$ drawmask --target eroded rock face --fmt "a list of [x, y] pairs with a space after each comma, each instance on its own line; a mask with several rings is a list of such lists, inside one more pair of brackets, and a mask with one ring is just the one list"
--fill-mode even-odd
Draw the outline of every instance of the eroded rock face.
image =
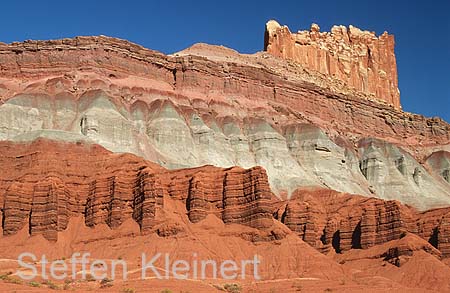
[[[248, 168], [262, 166], [267, 172], [271, 189], [279, 198], [289, 198], [298, 187], [324, 187], [343, 192], [364, 195], [372, 195], [385, 199], [396, 199], [422, 209], [450, 204], [450, 186], [446, 180], [446, 156], [435, 156], [432, 161], [439, 176], [433, 176], [407, 152], [392, 144], [374, 139], [362, 139], [357, 150], [343, 135], [333, 140], [320, 128], [312, 124], [292, 123], [285, 126], [270, 123], [262, 118], [248, 117], [241, 119], [215, 114], [207, 114], [190, 106], [177, 105], [161, 97], [149, 103], [136, 102], [130, 108], [101, 91], [92, 91], [75, 100], [67, 96], [61, 100], [42, 95], [34, 102], [34, 95], [22, 95], [11, 99], [0, 107], [0, 112], [6, 115], [0, 119], [0, 134], [4, 139], [20, 142], [30, 142], [40, 137], [71, 142], [80, 140], [99, 144], [114, 152], [135, 154], [169, 169], [187, 168], [211, 165], [226, 168], [237, 166]], [[45, 105], [41, 109], [35, 102]], [[61, 113], [65, 113], [65, 119], [61, 120]]]
[[[169, 169], [197, 167], [208, 164], [226, 168], [237, 166], [248, 168], [260, 165], [267, 171], [270, 187], [279, 198], [289, 198], [298, 187], [326, 187], [340, 191], [400, 200], [422, 209], [447, 205], [450, 186], [442, 178], [447, 178], [446, 170], [440, 171], [446, 176], [430, 176], [428, 170], [418, 163], [433, 152], [450, 148], [449, 125], [438, 119], [430, 119], [407, 113], [388, 105], [371, 100], [370, 95], [314, 71], [305, 71], [301, 65], [274, 57], [266, 53], [243, 55], [229, 49], [205, 45], [197, 45], [187, 50], [168, 56], [122, 40], [104, 37], [81, 37], [54, 41], [31, 41], [0, 46], [1, 73], [0, 139], [20, 142], [32, 141], [39, 137], [72, 142], [80, 140], [97, 143], [114, 152], [135, 154]], [[375, 160], [365, 147], [358, 148], [359, 141], [364, 141], [369, 136], [389, 143], [391, 149], [401, 149], [410, 154], [403, 159], [395, 154], [374, 154]], [[404, 185], [411, 196], [400, 193]], [[395, 169], [406, 174], [401, 177]]]
[[[363, 174], [378, 197], [389, 200], [395, 199], [423, 210], [428, 206], [432, 205], [439, 206], [445, 206], [449, 198], [449, 185], [445, 182], [438, 180], [432, 175], [408, 153], [394, 145], [381, 141], [373, 139], [366, 139], [359, 142], [361, 158], [360, 161], [360, 167]], [[445, 164], [443, 157], [440, 161]]]
[[321, 129], [315, 126], [307, 124], [299, 124], [286, 127], [285, 134], [291, 155], [298, 161], [298, 163], [315, 176], [322, 184], [330, 189], [364, 195], [369, 195], [370, 193], [367, 182], [358, 168], [353, 168], [350, 156], [349, 151], [333, 142]]
[[[130, 154], [114, 154], [95, 144], [77, 143], [64, 143], [41, 139], [29, 143], [0, 142], [0, 164], [9, 170], [0, 174], [0, 199], [3, 203], [2, 214], [2, 230], [4, 235], [14, 235], [27, 226], [29, 235], [43, 235], [47, 240], [56, 241], [59, 233], [66, 229], [70, 218], [82, 216], [85, 226], [93, 228], [104, 223], [114, 230], [131, 219], [139, 224], [141, 235], [156, 233], [163, 237], [186, 233], [184, 224], [170, 216], [173, 212], [185, 215], [189, 223], [198, 223], [212, 216], [223, 224], [239, 224], [254, 228], [258, 231], [241, 235], [244, 239], [252, 241], [276, 240], [285, 237], [286, 232], [274, 227], [274, 216], [307, 243], [323, 252], [335, 251], [342, 252], [354, 249], [364, 249], [400, 239], [407, 233], [413, 233], [423, 238], [440, 251], [443, 257], [450, 257], [450, 208], [444, 208], [421, 212], [397, 202], [341, 193], [328, 189], [297, 189], [289, 201], [279, 201], [270, 190], [269, 181], [264, 169], [260, 167], [245, 169], [240, 167], [220, 168], [212, 166], [174, 170], [169, 170]], [[401, 255], [394, 251], [389, 256], [394, 260]]]
[[333, 249], [338, 253], [352, 249], [365, 249], [405, 237], [407, 233], [413, 233], [423, 238], [440, 251], [443, 257], [449, 256], [449, 209], [445, 208], [420, 213], [416, 210], [392, 200], [386, 201], [374, 198], [367, 198], [355, 195], [344, 194], [326, 190], [298, 190], [292, 199], [281, 206], [276, 214], [279, 219], [293, 231], [297, 233], [304, 241], [323, 252], [327, 252]]
[[280, 26], [276, 21], [271, 20], [266, 25], [264, 49], [272, 55], [297, 62], [306, 68], [319, 72], [342, 81], [347, 85], [365, 93], [373, 94], [377, 100], [385, 102], [400, 109], [400, 95], [398, 87], [396, 60], [394, 50], [394, 37], [385, 32], [379, 37], [372, 32], [363, 31], [353, 26], [333, 26], [330, 33], [321, 31], [317, 24], [312, 24], [310, 31], [300, 31], [292, 34], [287, 26]]
[[0, 187], [3, 205], [2, 221], [3, 235], [15, 234], [28, 224], [29, 235], [41, 235], [50, 240], [57, 240], [57, 233], [66, 229], [69, 217], [83, 215], [86, 226], [91, 227], [101, 224], [106, 224], [112, 228], [118, 227], [128, 219], [133, 218], [140, 226], [141, 232], [145, 234], [155, 232], [157, 225], [168, 220], [163, 217], [167, 202], [170, 198], [181, 202], [191, 222], [199, 222], [212, 213], [225, 223], [242, 224], [261, 229], [269, 227], [273, 225], [271, 204], [274, 198], [269, 186], [266, 172], [260, 167], [246, 169], [235, 167], [226, 169], [209, 166], [199, 168], [170, 171], [132, 155], [115, 155], [96, 145], [76, 144], [60, 144], [45, 140], [38, 140], [30, 144], [1, 143], [0, 161], [5, 168], [15, 168], [14, 172], [0, 175]]
[[[360, 90], [352, 89], [338, 80], [312, 70], [306, 71], [301, 65], [276, 58], [267, 53], [244, 55], [227, 48], [198, 44], [184, 51], [168, 56], [125, 41], [106, 37], [79, 37], [72, 39], [45, 41], [29, 41], [22, 43], [0, 44], [0, 58], [2, 66], [0, 74], [1, 102], [5, 102], [15, 97], [32, 94], [37, 102], [42, 93], [57, 100], [58, 108], [71, 107], [69, 97], [77, 99], [86, 96], [88, 101], [90, 92], [100, 90], [115, 99], [114, 103], [129, 108], [137, 102], [149, 103], [155, 100], [169, 98], [173, 104], [181, 107], [194, 108], [199, 112], [202, 119], [212, 114], [242, 119], [248, 116], [260, 116], [271, 122], [286, 125], [293, 122], [314, 123], [329, 133], [339, 133], [354, 141], [364, 137], [374, 137], [391, 141], [413, 150], [423, 141], [428, 145], [445, 144], [449, 142], [448, 124], [437, 118], [430, 119], [404, 112], [374, 101], [371, 96]], [[58, 125], [65, 125], [71, 121], [70, 111], [58, 110]], [[30, 105], [40, 105], [40, 112], [52, 111], [48, 104], [36, 103]], [[46, 125], [43, 121], [32, 121], [30, 127]], [[96, 125], [94, 121], [91, 130], [95, 131]], [[139, 106], [135, 114], [139, 117]]]
[[303, 240], [320, 250], [325, 252], [333, 248], [338, 252], [354, 249], [366, 248], [400, 238], [402, 232], [406, 231], [406, 227], [403, 222], [407, 216], [402, 217], [402, 213], [407, 214], [408, 210], [396, 201], [384, 201], [373, 198], [339, 194], [333, 191], [319, 190], [298, 190], [294, 198], [287, 203], [286, 207], [279, 212], [281, 219], [291, 230], [296, 231]]
[[427, 165], [430, 166], [431, 169], [435, 176], [442, 179], [448, 183], [450, 183], [450, 152], [444, 151], [437, 151], [439, 152], [435, 152], [429, 156], [426, 160]]

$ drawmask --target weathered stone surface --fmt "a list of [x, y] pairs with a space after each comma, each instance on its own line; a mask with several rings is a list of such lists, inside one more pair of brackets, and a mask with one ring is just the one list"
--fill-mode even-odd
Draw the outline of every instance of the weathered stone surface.
[[[287, 125], [271, 124], [266, 119], [252, 117], [238, 118], [207, 114], [190, 106], [176, 105], [170, 101], [158, 98], [150, 103], [136, 102], [129, 108], [118, 103], [116, 99], [108, 96], [102, 90], [85, 94], [77, 100], [72, 98], [53, 99], [47, 96], [23, 95], [11, 99], [1, 106], [0, 111], [9, 119], [0, 119], [0, 133], [6, 139], [21, 142], [32, 141], [40, 137], [72, 142], [79, 140], [101, 144], [113, 152], [128, 152], [136, 154], [170, 169], [196, 167], [208, 164], [226, 168], [237, 166], [248, 168], [261, 165], [267, 172], [271, 188], [279, 198], [289, 198], [298, 187], [326, 187], [338, 191], [364, 195], [373, 195], [387, 199], [396, 199], [422, 209], [444, 206], [450, 202], [450, 185], [432, 175], [407, 152], [392, 144], [373, 139], [360, 140], [358, 150], [343, 134], [333, 139], [319, 127], [311, 124], [291, 122]], [[65, 122], [61, 122], [59, 112], [67, 113]], [[98, 188], [108, 189], [106, 185]], [[374, 148], [381, 148], [375, 153]]]
[[295, 61], [308, 69], [316, 71], [344, 82], [347, 86], [352, 87], [359, 91], [374, 95], [378, 101], [382, 101], [400, 109], [400, 95], [398, 87], [397, 69], [394, 48], [394, 37], [385, 32], [378, 38], [373, 32], [363, 31], [350, 25], [348, 28], [344, 26], [333, 26], [330, 33], [321, 31], [317, 24], [312, 24], [310, 31], [299, 31], [295, 33], [291, 33], [288, 27], [279, 25], [276, 21], [271, 20], [266, 25], [264, 49], [269, 53], [275, 56]]
[[443, 208], [428, 211], [421, 213], [418, 220], [416, 220], [415, 225], [411, 229], [412, 232], [415, 233], [425, 239], [436, 248], [441, 252], [443, 257], [450, 257], [450, 231], [449, 226], [450, 212], [450, 208]]
[[[0, 175], [0, 192], [3, 201], [2, 218], [3, 235], [13, 235], [26, 226], [30, 235], [41, 235], [52, 241], [58, 240], [58, 232], [64, 231], [70, 218], [83, 215], [85, 225], [92, 228], [105, 223], [114, 230], [131, 218], [138, 223], [142, 234], [157, 233], [161, 236], [167, 237], [185, 232], [181, 224], [166, 217], [166, 212], [173, 209], [173, 201], [181, 203], [182, 209], [192, 223], [198, 223], [212, 214], [226, 224], [241, 224], [263, 230], [272, 228], [274, 210], [278, 219], [310, 245], [324, 252], [333, 250], [340, 252], [356, 249], [364, 249], [402, 238], [408, 232], [417, 234], [439, 250], [443, 257], [450, 257], [450, 212], [448, 208], [438, 209], [420, 213], [397, 202], [340, 193], [327, 189], [300, 189], [295, 191], [292, 199], [285, 203], [277, 201], [270, 189], [266, 172], [260, 167], [245, 169], [239, 167], [221, 168], [210, 166], [170, 171], [132, 155], [119, 155], [113, 154], [100, 147], [83, 143], [59, 143], [41, 139], [31, 143], [0, 142], [0, 163], [12, 171]], [[246, 239], [256, 241], [282, 238], [284, 233], [272, 232], [268, 236], [247, 234], [241, 235]]]
[[[243, 55], [229, 49], [200, 44], [171, 56], [167, 56], [118, 39], [103, 37], [81, 37], [56, 41], [31, 41], [0, 46], [2, 101], [0, 108], [0, 138], [4, 140], [31, 141], [40, 137], [66, 141], [86, 140], [95, 142], [115, 152], [127, 152], [136, 154], [170, 169], [201, 166], [207, 164], [228, 168], [236, 165], [246, 168], [260, 165], [267, 170], [271, 188], [279, 198], [288, 198], [296, 188], [305, 186], [328, 187], [339, 191], [366, 195], [373, 194], [382, 198], [396, 198], [423, 209], [444, 205], [448, 201], [442, 194], [449, 191], [449, 187], [431, 188], [430, 201], [418, 203], [415, 197], [424, 197], [425, 187], [415, 188], [412, 198], [399, 195], [398, 188], [388, 186], [385, 192], [381, 178], [369, 183], [362, 175], [359, 167], [361, 155], [356, 148], [358, 141], [367, 137], [374, 137], [400, 146], [418, 161], [433, 152], [449, 148], [449, 125], [440, 120], [413, 115], [371, 100], [369, 96], [322, 75], [305, 71], [300, 65], [286, 62], [265, 53]], [[421, 180], [423, 169], [418, 166], [413, 182]], [[410, 175], [398, 180], [409, 181]], [[405, 187], [412, 182], [402, 182]]]
[[328, 252], [333, 248], [337, 253], [354, 249], [365, 249], [402, 238], [408, 233], [412, 233], [421, 237], [440, 251], [442, 257], [449, 257], [449, 243], [450, 239], [449, 226], [449, 208], [437, 209], [421, 213], [411, 207], [405, 206], [396, 201], [386, 201], [374, 198], [367, 198], [355, 195], [343, 194], [328, 190], [298, 190], [292, 199], [280, 207], [276, 214], [279, 219], [288, 227], [299, 235], [304, 241], [323, 252]]
[[393, 201], [384, 201], [373, 198], [366, 198], [358, 196], [338, 194], [334, 191], [320, 190], [311, 191], [305, 190], [298, 190], [294, 198], [288, 202], [282, 215], [281, 221], [287, 225], [291, 230], [295, 231], [309, 244], [325, 252], [332, 248], [339, 252], [354, 249], [366, 248], [400, 238], [402, 233], [407, 230], [401, 213], [407, 213], [407, 209], [397, 202]]
[[313, 125], [307, 124], [296, 124], [287, 126], [284, 131], [290, 153], [307, 172], [308, 174], [312, 174], [325, 186], [331, 189], [336, 190], [363, 195], [369, 195], [370, 193], [368, 184], [357, 165], [358, 158], [354, 157], [350, 149], [338, 145], [334, 142], [319, 128]]
[[[412, 284], [417, 288], [448, 291], [449, 268], [445, 263], [450, 255], [450, 222], [448, 207], [420, 212], [393, 199], [398, 199], [422, 209], [449, 205], [448, 161], [444, 151], [450, 149], [449, 125], [438, 118], [431, 119], [401, 111], [397, 93], [392, 38], [385, 35], [378, 38], [352, 28], [346, 36], [344, 27], [334, 27], [331, 34], [321, 34], [319, 26], [313, 25], [307, 37], [294, 40], [303, 47], [314, 43], [324, 45], [323, 49], [312, 48], [305, 65], [275, 57], [266, 51], [246, 56], [226, 48], [201, 44], [169, 56], [121, 40], [104, 37], [84, 37], [52, 41], [32, 41], [0, 45], [0, 165], [5, 172], [0, 172], [0, 199], [3, 205], [0, 245], [3, 257], [17, 256], [18, 249], [36, 248], [60, 259], [73, 251], [95, 251], [101, 258], [114, 259], [125, 255], [136, 261], [142, 252], [168, 251], [173, 256], [190, 259], [194, 250], [208, 258], [242, 259], [256, 253], [263, 258], [262, 271], [270, 282], [256, 282], [247, 290], [270, 291], [272, 284], [287, 292], [300, 289], [297, 285], [287, 288], [277, 286], [290, 279], [328, 287], [331, 280], [342, 290], [362, 291], [370, 282], [382, 284], [380, 291], [404, 289]], [[330, 255], [320, 255], [303, 241]], [[420, 282], [413, 282], [409, 276], [419, 276]], [[312, 285], [310, 292], [325, 289]]]
[[0, 175], [0, 187], [3, 206], [3, 235], [15, 234], [29, 223], [29, 235], [43, 234], [48, 240], [57, 240], [57, 232], [67, 229], [68, 218], [83, 214], [86, 226], [91, 227], [101, 224], [106, 224], [112, 228], [117, 228], [128, 219], [133, 218], [140, 226], [142, 234], [153, 232], [164, 219], [161, 214], [165, 207], [164, 202], [171, 198], [182, 201], [191, 222], [203, 221], [209, 214], [215, 215], [225, 223], [235, 223], [263, 229], [273, 225], [271, 205], [273, 198], [265, 171], [259, 167], [247, 169], [236, 167], [225, 169], [209, 166], [199, 168], [168, 171], [156, 165], [131, 155], [114, 155], [99, 147], [82, 144], [64, 144], [43, 140], [38, 140], [30, 144], [1, 143], [0, 161], [5, 168], [14, 168], [14, 172]]
[[[408, 153], [392, 144], [382, 141], [374, 139], [364, 139], [359, 142], [360, 164], [360, 168], [370, 185], [370, 187], [379, 198], [390, 200], [394, 199], [413, 206], [421, 210], [424, 210], [431, 206], [446, 206], [450, 197], [449, 186], [446, 182], [430, 174], [426, 168], [420, 164]], [[435, 160], [444, 163], [444, 158]]]
[[437, 151], [439, 152], [435, 152], [429, 156], [426, 160], [427, 165], [429, 166], [433, 173], [436, 177], [441, 179], [450, 184], [450, 152], [444, 151]]
[[[427, 119], [372, 100], [369, 95], [325, 76], [304, 70], [302, 66], [284, 61], [265, 53], [242, 55], [229, 49], [205, 45], [197, 45], [170, 57], [118, 39], [103, 37], [82, 37], [56, 41], [32, 41], [0, 46], [1, 72], [0, 138], [26, 143], [41, 137], [68, 142], [85, 141], [98, 143], [115, 152], [127, 152], [136, 154], [170, 169], [202, 166], [208, 164], [226, 168], [237, 166], [249, 168], [259, 165], [267, 170], [270, 187], [279, 198], [289, 198], [298, 187], [325, 187], [339, 191], [399, 200], [422, 209], [448, 205], [450, 188], [445, 181], [446, 170], [440, 170], [442, 177], [431, 176], [426, 168], [419, 163], [426, 154], [449, 148], [449, 125], [439, 119]], [[87, 225], [105, 222], [114, 227], [122, 222], [120, 210], [140, 221], [144, 212], [153, 215], [160, 195], [148, 194], [147, 186], [160, 186], [164, 180], [159, 177], [137, 177], [135, 166], [132, 171], [108, 177], [98, 177], [85, 186]], [[196, 200], [192, 201], [197, 210], [191, 213], [194, 220], [201, 219], [202, 209], [210, 200]], [[372, 152], [372, 141], [382, 141], [379, 151]], [[21, 188], [12, 186], [10, 192], [22, 193]], [[203, 190], [198, 178], [191, 183]], [[68, 185], [66, 189], [73, 193], [74, 185]], [[136, 186], [131, 193], [125, 186]], [[318, 27], [314, 27], [312, 33], [318, 33]]]
[[[104, 37], [77, 37], [79, 38], [50, 41], [31, 41], [0, 46], [1, 69], [0, 82], [2, 89], [1, 98], [3, 102], [24, 93], [42, 96], [43, 93], [58, 100], [58, 104], [68, 105], [81, 96], [88, 101], [93, 90], [101, 90], [113, 99], [114, 104], [128, 108], [139, 109], [137, 101], [150, 102], [159, 99], [169, 99], [175, 104], [186, 108], [194, 107], [202, 119], [220, 114], [223, 118], [233, 116], [239, 120], [250, 115], [264, 117], [271, 123], [286, 124], [293, 121], [315, 123], [329, 133], [340, 133], [349, 138], [374, 137], [385, 139], [410, 147], [416, 147], [423, 141], [429, 145], [449, 143], [448, 124], [439, 119], [430, 119], [404, 112], [372, 101], [361, 92], [352, 90], [323, 75], [307, 72], [299, 65], [272, 58], [270, 54], [262, 53], [243, 55], [226, 48], [204, 45], [198, 45], [169, 57], [122, 40]], [[70, 113], [59, 110], [57, 124], [63, 126], [72, 121]], [[48, 122], [33, 119], [28, 123], [37, 127], [42, 124], [47, 128]], [[40, 102], [41, 111], [52, 109]], [[134, 114], [140, 116], [139, 110]], [[94, 121], [93, 132], [96, 127]]]

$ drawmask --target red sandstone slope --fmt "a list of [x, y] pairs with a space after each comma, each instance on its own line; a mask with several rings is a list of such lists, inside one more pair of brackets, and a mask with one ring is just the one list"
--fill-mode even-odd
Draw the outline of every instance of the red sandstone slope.
[[[115, 155], [96, 145], [79, 145], [67, 143], [57, 144], [44, 140], [39, 140], [30, 144], [12, 144], [8, 142], [0, 143], [1, 153], [0, 158], [2, 167], [12, 171], [0, 174], [0, 189], [4, 195], [3, 201], [2, 226], [4, 235], [11, 235], [16, 233], [29, 223], [28, 231], [30, 235], [42, 234], [49, 240], [57, 240], [57, 233], [66, 229], [68, 221], [71, 217], [83, 215], [86, 226], [92, 227], [101, 224], [105, 224], [114, 229], [131, 217], [138, 223], [143, 234], [154, 232], [158, 224], [166, 225], [159, 217], [164, 211], [167, 198], [184, 202], [189, 220], [194, 223], [205, 219], [208, 214], [216, 215], [225, 223], [236, 223], [258, 228], [268, 228], [273, 224], [271, 203], [273, 196], [268, 185], [267, 176], [264, 170], [257, 167], [247, 170], [237, 167], [225, 169], [208, 166], [199, 168], [168, 171], [154, 164], [132, 155]], [[160, 234], [178, 233], [176, 225], [172, 231], [156, 231]], [[274, 233], [271, 237], [278, 237]]]
[[[449, 268], [439, 259], [446, 256], [444, 243], [449, 241], [443, 226], [436, 223], [449, 211], [442, 209], [420, 214], [398, 203], [341, 194], [324, 190], [299, 190], [297, 197], [286, 204], [272, 197], [264, 170], [258, 167], [247, 170], [239, 168], [222, 169], [210, 166], [176, 171], [169, 171], [135, 156], [112, 154], [99, 146], [39, 140], [30, 144], [3, 142], [0, 146], [0, 161], [10, 172], [0, 174], [0, 187], [6, 194], [2, 211], [3, 235], [0, 239], [3, 272], [16, 270], [17, 264], [13, 262], [22, 251], [32, 251], [38, 255], [44, 253], [52, 259], [66, 258], [76, 251], [88, 251], [98, 258], [110, 259], [119, 257], [128, 259], [133, 272], [129, 281], [113, 282], [117, 289], [129, 286], [143, 289], [146, 283], [139, 280], [139, 256], [141, 252], [167, 251], [182, 259], [190, 259], [193, 251], [205, 257], [239, 260], [256, 253], [263, 258], [262, 268], [263, 280], [259, 282], [239, 281], [246, 290], [268, 291], [272, 288], [285, 288], [288, 292], [303, 288], [310, 290], [321, 290], [329, 288], [348, 291], [358, 291], [369, 287], [375, 290], [397, 289], [404, 290], [412, 285], [408, 280], [385, 272], [400, 270], [413, 274], [421, 274], [427, 282], [414, 284], [413, 288], [450, 290], [445, 275]], [[205, 281], [150, 282], [156, 286], [175, 288], [187, 287], [200, 292], [211, 292], [225, 280]], [[406, 230], [426, 237], [434, 229], [438, 230], [436, 245], [441, 251], [417, 237], [407, 234]], [[425, 259], [440, 277], [433, 281], [430, 272], [415, 264], [417, 258]], [[86, 289], [101, 286], [95, 283], [70, 283], [71, 288]], [[327, 256], [315, 251], [313, 247], [333, 253]], [[354, 232], [360, 224], [359, 240], [350, 234]], [[410, 228], [424, 226], [421, 233]], [[334, 251], [331, 246], [342, 253], [333, 257]], [[276, 214], [286, 226], [272, 217]], [[335, 236], [337, 230], [340, 234], [338, 241]], [[365, 273], [356, 273], [355, 268]]]

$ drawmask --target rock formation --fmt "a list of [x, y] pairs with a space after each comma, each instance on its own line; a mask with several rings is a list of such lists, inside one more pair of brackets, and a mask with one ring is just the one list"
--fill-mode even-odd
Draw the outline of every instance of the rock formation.
[[[325, 187], [347, 193], [377, 196], [386, 199], [396, 199], [423, 209], [445, 206], [450, 202], [450, 184], [429, 174], [430, 170], [421, 165], [423, 158], [437, 151], [448, 150], [449, 136], [449, 125], [438, 119], [430, 119], [407, 113], [372, 100], [369, 95], [313, 71], [307, 72], [298, 64], [285, 62], [265, 53], [241, 55], [231, 50], [204, 45], [197, 45], [171, 56], [167, 56], [124, 41], [105, 37], [80, 37], [53, 41], [30, 41], [0, 46], [1, 75], [0, 139], [20, 142], [31, 141], [40, 137], [70, 142], [81, 140], [97, 143], [112, 151], [133, 153], [169, 169], [198, 167], [207, 164], [225, 168], [236, 166], [247, 168], [262, 166], [267, 172], [271, 189], [280, 198], [289, 198], [298, 187]], [[392, 145], [393, 153], [377, 154], [364, 147], [369, 136]], [[401, 168], [391, 167], [402, 161], [402, 155], [410, 166], [404, 174]], [[377, 167], [381, 173], [377, 176], [372, 174]], [[368, 168], [372, 161], [381, 163]], [[404, 196], [404, 189], [414, 196]]]
[[351, 25], [348, 28], [344, 26], [332, 26], [331, 33], [325, 32], [320, 32], [320, 27], [313, 23], [309, 31], [300, 31], [292, 34], [287, 26], [280, 26], [276, 21], [272, 20], [266, 24], [264, 50], [275, 56], [294, 61], [307, 68], [337, 79], [361, 92], [372, 94], [379, 100], [397, 108], [401, 108], [398, 82], [396, 60], [394, 50], [394, 37], [385, 32], [378, 38], [373, 32], [363, 31]]
[[448, 227], [449, 208], [440, 209], [424, 212], [419, 212], [413, 208], [403, 205], [396, 201], [386, 201], [374, 198], [368, 198], [355, 195], [343, 194], [328, 190], [297, 190], [294, 197], [286, 203], [281, 205], [276, 213], [276, 217], [292, 230], [296, 232], [304, 241], [323, 252], [329, 252], [331, 248], [340, 253], [352, 249], [365, 249], [405, 237], [407, 233], [412, 233], [421, 237], [440, 251], [443, 257], [449, 257], [448, 250], [448, 245], [450, 238]]
[[[266, 173], [261, 167], [255, 167], [247, 170], [237, 167], [233, 167], [225, 169], [209, 166], [192, 169], [169, 171], [131, 155], [122, 155], [118, 157], [101, 148], [89, 145], [57, 144], [47, 140], [38, 140], [30, 144], [19, 144], [1, 143], [0, 161], [5, 168], [16, 168], [15, 172], [0, 175], [0, 190], [4, 191], [3, 201], [2, 227], [4, 235], [15, 234], [28, 224], [29, 235], [43, 234], [48, 240], [57, 240], [57, 232], [65, 230], [70, 217], [84, 215], [86, 226], [91, 227], [101, 224], [106, 224], [112, 228], [116, 228], [132, 217], [139, 225], [143, 234], [154, 232], [158, 224], [164, 221], [161, 215], [164, 211], [167, 198], [179, 200], [186, 208], [186, 212], [191, 222], [195, 223], [205, 219], [210, 214], [215, 215], [227, 223], [236, 223], [262, 229], [271, 227], [273, 223], [271, 202], [275, 199], [269, 187]], [[26, 162], [24, 166], [20, 161]]]
[[[289, 202], [278, 201], [270, 190], [266, 172], [260, 166], [245, 170], [239, 167], [221, 168], [210, 166], [188, 169], [168, 170], [133, 155], [115, 155], [100, 147], [83, 143], [57, 143], [43, 138], [30, 143], [0, 142], [0, 161], [4, 167], [14, 171], [0, 174], [0, 189], [3, 195], [2, 229], [4, 235], [14, 235], [27, 226], [29, 235], [43, 235], [47, 240], [57, 241], [59, 232], [65, 231], [70, 217], [83, 216], [85, 225], [90, 228], [104, 223], [114, 230], [132, 218], [139, 226], [142, 234], [157, 233], [163, 236], [175, 235], [183, 232], [181, 224], [175, 222], [169, 227], [163, 226], [167, 221], [166, 215], [175, 201], [180, 204], [191, 223], [199, 223], [212, 214], [227, 224], [240, 224], [266, 231], [273, 228], [273, 215], [307, 243], [324, 253], [333, 248], [337, 253], [353, 249], [364, 249], [403, 238], [408, 232], [422, 237], [441, 252], [443, 257], [450, 257], [450, 208], [437, 209], [421, 213], [397, 202], [340, 193], [329, 189], [297, 189]], [[279, 232], [272, 232], [271, 236], [253, 235], [251, 239], [279, 239], [285, 237]]]
[[[449, 291], [450, 223], [450, 125], [439, 118], [428, 118], [402, 111], [398, 93], [393, 37], [385, 34], [379, 37], [355, 28], [333, 27], [332, 33], [321, 33], [315, 24], [309, 32], [292, 33], [271, 20], [267, 25], [265, 51], [247, 55], [222, 47], [200, 44], [169, 56], [122, 40], [101, 36], [58, 40], [0, 44], [0, 167], [0, 194], [2, 225], [0, 244], [1, 257], [15, 257], [19, 249], [33, 247], [60, 259], [73, 251], [95, 250], [102, 257], [117, 258], [121, 252], [136, 260], [140, 249], [153, 252], [163, 250], [191, 259], [193, 251], [198, 250], [208, 258], [241, 259], [254, 252], [262, 256], [264, 277], [270, 282], [248, 283], [249, 290], [268, 292], [272, 283], [291, 282], [285, 291], [302, 289], [295, 282], [310, 281], [308, 291], [322, 291], [326, 285], [348, 291], [373, 288], [403, 291], [412, 284], [421, 293], [424, 289]], [[196, 283], [210, 290], [219, 285]], [[423, 283], [414, 281], [410, 275], [418, 275]]]

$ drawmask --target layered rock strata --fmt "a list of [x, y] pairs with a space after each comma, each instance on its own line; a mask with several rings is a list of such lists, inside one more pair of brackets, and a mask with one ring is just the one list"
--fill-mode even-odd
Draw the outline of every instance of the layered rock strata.
[[0, 192], [2, 203], [2, 231], [5, 236], [13, 235], [27, 227], [29, 235], [42, 235], [48, 240], [57, 241], [59, 232], [64, 231], [70, 218], [82, 215], [85, 226], [94, 227], [104, 224], [115, 230], [132, 218], [138, 224], [142, 235], [156, 233], [161, 236], [166, 237], [184, 233], [184, 223], [174, 220], [171, 213], [183, 214], [190, 223], [198, 223], [213, 215], [226, 224], [240, 224], [260, 230], [262, 235], [248, 234], [242, 235], [245, 239], [255, 241], [281, 239], [286, 232], [274, 229], [274, 217], [283, 223], [307, 243], [323, 252], [335, 251], [342, 252], [354, 249], [365, 249], [405, 237], [406, 233], [413, 233], [423, 238], [440, 251], [442, 257], [450, 257], [450, 208], [444, 208], [421, 212], [392, 200], [384, 200], [340, 193], [329, 189], [300, 189], [295, 191], [292, 199], [284, 202], [277, 200], [271, 191], [266, 173], [261, 167], [245, 169], [239, 167], [223, 168], [208, 166], [170, 171], [130, 154], [113, 154], [99, 146], [82, 143], [63, 143], [40, 139], [32, 143], [0, 142], [0, 163], [11, 172], [0, 173]]
[[397, 72], [396, 59], [394, 51], [394, 37], [385, 32], [380, 36], [376, 36], [374, 32], [364, 31], [351, 25], [348, 28], [344, 26], [333, 26], [330, 32], [321, 32], [318, 24], [312, 24], [310, 31], [299, 31], [295, 33], [291, 33], [288, 27], [279, 25], [276, 21], [272, 20], [266, 24], [264, 50], [275, 56], [294, 61], [309, 69], [313, 70], [342, 81], [348, 86], [362, 92], [374, 95], [377, 100], [384, 102], [397, 108], [401, 108]]
[[[302, 65], [276, 58], [267, 53], [243, 55], [226, 48], [202, 45], [168, 56], [125, 41], [106, 37], [77, 37], [79, 38], [50, 41], [29, 41], [22, 43], [0, 44], [0, 136], [1, 140], [30, 141], [42, 137], [63, 141], [83, 140], [100, 144], [111, 151], [133, 153], [170, 169], [198, 167], [207, 164], [228, 168], [236, 165], [245, 168], [261, 166], [267, 171], [271, 188], [279, 198], [289, 198], [298, 187], [325, 187], [343, 192], [376, 196], [387, 199], [397, 199], [421, 209], [444, 206], [450, 202], [450, 184], [441, 178], [446, 178], [445, 169], [441, 172], [445, 176], [436, 177], [432, 170], [423, 165], [423, 158], [437, 151], [449, 150], [449, 125], [438, 118], [430, 119], [407, 113], [372, 99], [365, 93], [351, 88], [338, 80], [311, 70], [306, 70]], [[368, 136], [380, 140], [402, 152], [374, 153], [365, 147]], [[401, 163], [403, 155], [409, 167]], [[406, 196], [402, 190], [407, 190], [412, 196]], [[386, 180], [391, 175], [395, 180]]]
[[165, 201], [173, 199], [182, 203], [191, 222], [201, 221], [211, 214], [215, 215], [226, 223], [234, 223], [262, 229], [273, 225], [271, 204], [273, 200], [265, 171], [259, 167], [244, 169], [237, 167], [225, 169], [209, 166], [200, 168], [169, 171], [131, 155], [114, 155], [95, 145], [75, 144], [60, 144], [45, 140], [39, 140], [30, 144], [1, 143], [0, 161], [4, 167], [13, 171], [0, 174], [0, 193], [3, 204], [2, 213], [2, 227], [4, 236], [14, 234], [28, 225], [30, 235], [41, 235], [50, 240], [57, 240], [58, 232], [65, 230], [70, 217], [83, 215], [86, 226], [91, 227], [101, 224], [106, 224], [112, 228], [117, 228], [129, 218], [133, 218], [139, 225], [143, 234], [154, 232], [156, 225], [164, 221]]
[[446, 208], [433, 210], [425, 212], [419, 212], [413, 208], [403, 205], [396, 201], [386, 201], [374, 198], [367, 198], [355, 195], [341, 194], [334, 191], [324, 190], [298, 190], [293, 199], [281, 205], [276, 214], [277, 218], [293, 231], [297, 233], [304, 241], [321, 251], [326, 253], [332, 250], [339, 253], [353, 249], [364, 249], [403, 238], [409, 233], [417, 234], [441, 252], [442, 257], [449, 257], [449, 243], [450, 239], [449, 224], [450, 209]]

